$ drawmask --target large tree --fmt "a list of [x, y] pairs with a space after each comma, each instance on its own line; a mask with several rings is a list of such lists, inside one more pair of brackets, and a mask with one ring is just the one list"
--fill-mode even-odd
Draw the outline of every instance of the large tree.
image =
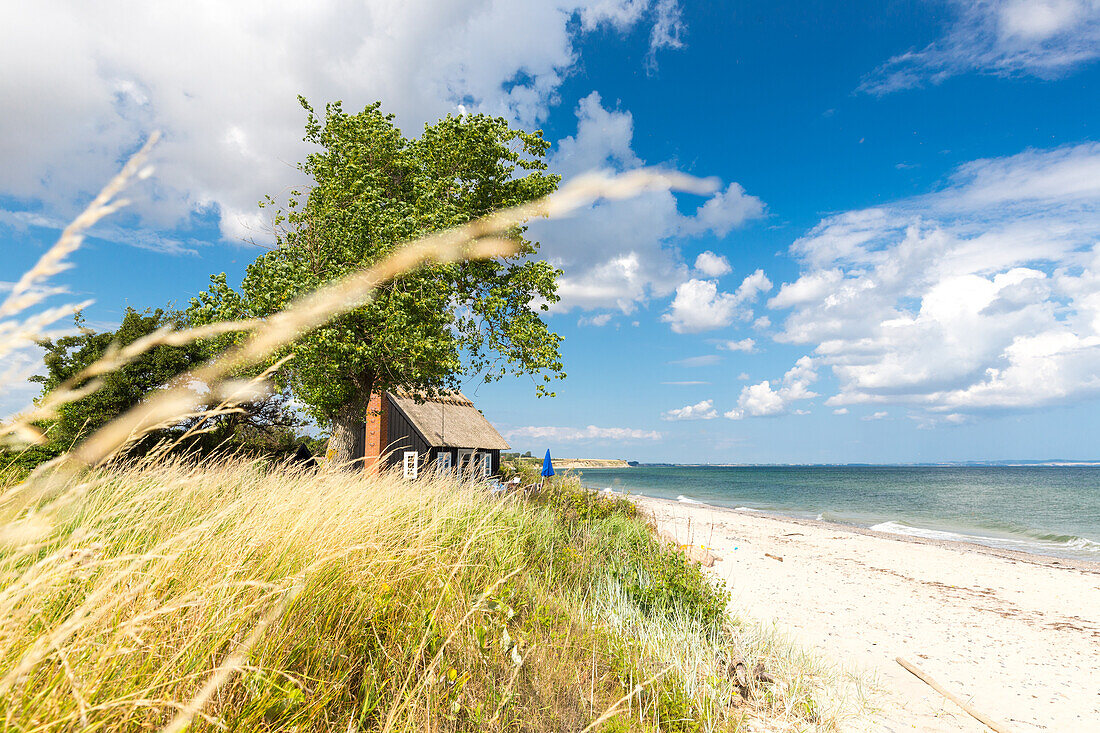
[[[195, 322], [271, 315], [297, 297], [387, 256], [402, 243], [553, 192], [560, 178], [547, 172], [544, 158], [549, 146], [540, 133], [512, 129], [505, 120], [482, 115], [449, 116], [426, 127], [419, 138], [406, 138], [377, 102], [352, 115], [338, 103], [327, 105], [322, 121], [304, 99], [300, 99], [307, 116], [305, 140], [318, 148], [298, 166], [313, 181], [307, 190], [293, 193], [273, 217], [276, 245], [250, 265], [239, 292], [228, 285], [224, 274], [211, 278], [211, 288], [192, 301], [190, 315]], [[556, 301], [557, 269], [534, 256], [539, 245], [524, 238], [525, 227], [509, 232], [521, 245], [515, 257], [424, 266], [381, 286], [367, 303], [302, 336], [289, 350], [294, 356], [284, 371], [291, 387], [315, 418], [332, 428], [328, 455], [339, 463], [354, 460], [353, 449], [373, 392], [402, 387], [426, 393], [458, 387], [462, 376], [474, 374], [489, 382], [510, 373], [535, 375], [538, 394], [547, 394], [550, 379], [563, 376], [558, 346], [561, 337], [550, 331], [540, 314]]]

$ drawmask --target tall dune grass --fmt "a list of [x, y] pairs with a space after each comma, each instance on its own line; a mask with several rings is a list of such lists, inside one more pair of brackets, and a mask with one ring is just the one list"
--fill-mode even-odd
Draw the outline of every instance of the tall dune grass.
[[[31, 544], [8, 543], [0, 557], [0, 717], [8, 730], [528, 730], [581, 730], [609, 710], [600, 730], [738, 730], [747, 718], [781, 720], [830, 731], [836, 724], [814, 708], [784, 710], [774, 692], [766, 707], [748, 705], [717, 665], [720, 656], [744, 655], [756, 632], [714, 618], [705, 578], [679, 555], [662, 547], [640, 519], [612, 509], [578, 521], [524, 500], [490, 498], [478, 485], [440, 477], [410, 483], [397, 477], [306, 472], [238, 460], [206, 465], [160, 461], [57, 479], [47, 493], [9, 490], [1, 509], [5, 522], [31, 519], [46, 530]], [[751, 651], [750, 664], [775, 654], [770, 647]], [[672, 572], [677, 582], [654, 582]]]

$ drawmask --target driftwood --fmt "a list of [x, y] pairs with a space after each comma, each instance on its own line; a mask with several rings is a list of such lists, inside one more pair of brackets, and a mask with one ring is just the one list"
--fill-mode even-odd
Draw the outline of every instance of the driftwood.
[[769, 553], [764, 553], [766, 557], [782, 562], [784, 561], [783, 557], [775, 555], [773, 555]]
[[897, 663], [945, 697], [955, 703], [967, 713], [997, 733], [1011, 733], [1010, 729], [1003, 724], [987, 716], [974, 708], [968, 703], [958, 696], [949, 691], [915, 665], [900, 656], [896, 658]]

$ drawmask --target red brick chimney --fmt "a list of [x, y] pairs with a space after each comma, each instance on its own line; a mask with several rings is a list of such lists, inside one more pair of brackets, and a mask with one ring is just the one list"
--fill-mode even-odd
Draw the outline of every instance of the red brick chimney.
[[375, 474], [381, 467], [380, 458], [385, 452], [388, 446], [388, 433], [389, 411], [388, 400], [384, 400], [381, 393], [376, 393], [371, 395], [365, 420], [366, 424], [365, 435], [364, 469]]

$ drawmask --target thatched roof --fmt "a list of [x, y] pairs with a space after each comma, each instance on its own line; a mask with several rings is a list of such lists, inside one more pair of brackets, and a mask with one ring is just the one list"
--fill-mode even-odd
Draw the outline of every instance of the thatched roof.
[[403, 392], [387, 393], [393, 405], [402, 412], [430, 445], [437, 447], [470, 448], [507, 450], [510, 446], [481, 413], [476, 408], [472, 402], [459, 392], [446, 393], [433, 397], [419, 397]]

